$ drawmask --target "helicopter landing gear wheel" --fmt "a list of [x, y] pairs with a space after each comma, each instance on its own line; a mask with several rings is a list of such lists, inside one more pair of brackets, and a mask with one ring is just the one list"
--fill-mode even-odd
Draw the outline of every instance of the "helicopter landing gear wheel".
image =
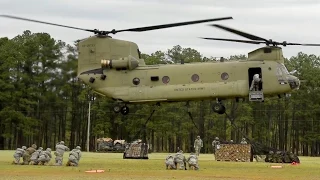
[[129, 108], [127, 106], [123, 106], [121, 109], [121, 114], [123, 115], [127, 115], [129, 112]]
[[120, 106], [117, 105], [113, 107], [113, 110], [115, 113], [119, 113], [121, 110]]
[[212, 110], [216, 113], [220, 114], [224, 114], [226, 110], [225, 106], [221, 103], [219, 102], [217, 102], [212, 105]]

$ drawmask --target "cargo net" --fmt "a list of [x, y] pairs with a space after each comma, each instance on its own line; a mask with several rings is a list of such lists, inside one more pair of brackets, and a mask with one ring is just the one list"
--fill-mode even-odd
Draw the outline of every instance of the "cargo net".
[[251, 145], [249, 144], [220, 144], [220, 147], [218, 144], [215, 154], [215, 159], [218, 161], [236, 161], [249, 162], [251, 157]]
[[123, 158], [126, 159], [148, 159], [148, 145], [144, 143], [132, 143], [128, 144], [124, 153]]
[[274, 163], [300, 163], [298, 156], [289, 151], [285, 151], [279, 150], [275, 148], [268, 147], [259, 143], [253, 142], [252, 143], [252, 147], [253, 157], [257, 159], [258, 158], [260, 157], [261, 159], [261, 155], [265, 155], [266, 156], [264, 159], [265, 162]]
[[[258, 162], [259, 160], [257, 159], [262, 159], [262, 156], [260, 155], [264, 155], [266, 156], [264, 159], [265, 162], [274, 163], [290, 163], [294, 164], [296, 163], [300, 163], [300, 161], [297, 155], [289, 151], [277, 150], [279, 149], [269, 147], [264, 145], [260, 143], [251, 141], [242, 131], [240, 131], [244, 138], [245, 137], [249, 142], [247, 143], [251, 144], [251, 156], [250, 161], [254, 161], [253, 160], [254, 157]], [[235, 124], [234, 122], [233, 124], [234, 119], [232, 118], [225, 112], [225, 114], [231, 123], [231, 124], [235, 129], [239, 129]]]

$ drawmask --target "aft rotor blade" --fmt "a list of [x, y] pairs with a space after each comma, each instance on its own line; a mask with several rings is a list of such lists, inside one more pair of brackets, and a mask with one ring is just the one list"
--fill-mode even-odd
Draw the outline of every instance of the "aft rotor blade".
[[293, 43], [288, 43], [285, 45], [295, 45], [308, 46], [320, 46], [320, 44], [307, 44]]
[[238, 42], [243, 43], [258, 44], [264, 43], [266, 42], [259, 41], [255, 41], [243, 40], [229, 39], [215, 38], [206, 38], [200, 37], [200, 38], [208, 40], [214, 40], [225, 41]]
[[95, 30], [86, 29], [75, 27], [69, 26], [58, 24], [47, 22], [36, 20], [25, 18], [15, 16], [7, 15], [0, 15], [0, 17], [3, 17], [8, 18], [21, 20], [33, 22], [45, 24], [56, 26], [58, 26], [68, 28], [80, 30], [91, 32], [95, 32]]
[[187, 25], [203, 23], [208, 22], [224, 20], [233, 19], [232, 17], [224, 17], [220, 18], [208, 19], [201, 20], [191, 21], [175, 23], [159, 25], [150, 26], [134, 28], [127, 29], [121, 30], [114, 30], [110, 32], [114, 34], [120, 32], [129, 31], [136, 32], [140, 32], [154, 30], [168, 28], [180, 26], [184, 26]]
[[231, 28], [224, 26], [216, 24], [214, 24], [210, 26], [213, 26], [227, 31], [241, 36], [252, 40], [259, 40], [263, 41], [268, 42], [268, 40], [261, 37], [260, 37], [247, 33]]

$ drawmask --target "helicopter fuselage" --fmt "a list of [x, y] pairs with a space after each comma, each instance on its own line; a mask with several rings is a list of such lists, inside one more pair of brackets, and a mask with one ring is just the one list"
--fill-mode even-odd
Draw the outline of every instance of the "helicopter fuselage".
[[[93, 73], [79, 75], [79, 78], [92, 87], [94, 91], [107, 97], [127, 103], [138, 103], [151, 102], [172, 101], [176, 102], [181, 101], [211, 99], [217, 98], [222, 99], [248, 97], [253, 74], [257, 73], [262, 76], [262, 90], [265, 96], [272, 96], [280, 94], [289, 93], [298, 87], [298, 79], [288, 73], [283, 65], [274, 61], [231, 61], [229, 62], [215, 62], [193, 63], [162, 65], [147, 65], [135, 68], [134, 70], [107, 69], [103, 70], [103, 74], [107, 77], [103, 80], [100, 73], [92, 74]], [[289, 79], [297, 82], [296, 86], [290, 86]], [[90, 78], [94, 78], [95, 82], [90, 82]]]

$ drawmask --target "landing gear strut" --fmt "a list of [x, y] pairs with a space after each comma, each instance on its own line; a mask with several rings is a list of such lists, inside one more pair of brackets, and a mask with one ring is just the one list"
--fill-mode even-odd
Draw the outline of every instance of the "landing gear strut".
[[222, 103], [221, 100], [218, 100], [217, 102], [212, 105], [212, 110], [216, 113], [220, 114], [224, 114], [226, 112], [226, 108], [225, 107]]
[[129, 112], [129, 107], [125, 105], [121, 107], [119, 106], [121, 105], [117, 105], [115, 106], [114, 106], [113, 110], [115, 110], [113, 111], [117, 113], [121, 112], [122, 115], [127, 115]]

